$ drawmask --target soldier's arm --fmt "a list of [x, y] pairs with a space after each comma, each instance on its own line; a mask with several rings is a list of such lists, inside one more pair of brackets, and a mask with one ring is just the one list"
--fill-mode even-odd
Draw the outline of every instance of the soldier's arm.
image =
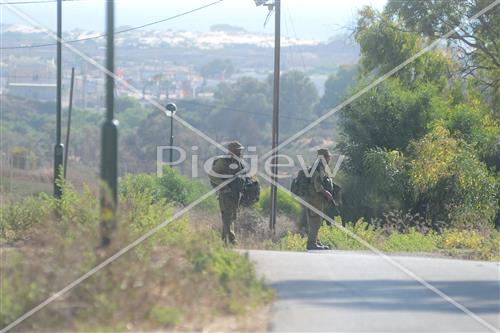
[[321, 193], [327, 201], [333, 201], [333, 197], [331, 193], [327, 190], [325, 188], [322, 181], [323, 177], [323, 173], [321, 172], [315, 172], [313, 176], [313, 181], [314, 189], [317, 193]]
[[317, 171], [313, 174], [312, 182], [314, 189], [314, 191], [320, 193], [324, 191], [325, 190], [323, 186], [322, 181], [321, 173]]

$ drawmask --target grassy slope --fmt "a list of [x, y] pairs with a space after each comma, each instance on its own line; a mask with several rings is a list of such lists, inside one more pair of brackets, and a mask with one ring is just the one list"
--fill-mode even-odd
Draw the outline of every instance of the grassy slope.
[[[22, 324], [19, 329], [50, 331], [58, 330], [111, 331], [130, 329], [142, 330], [174, 328], [201, 331], [217, 318], [244, 317], [268, 302], [273, 295], [256, 276], [252, 265], [247, 258], [223, 246], [216, 232], [206, 225], [191, 226], [188, 216], [171, 223], [149, 239], [93, 276]], [[98, 200], [89, 188], [82, 195], [65, 185], [65, 194], [60, 202], [46, 196], [30, 197], [2, 208], [1, 215], [0, 232], [4, 245], [2, 249], [2, 294], [0, 317], [0, 326], [4, 326], [118, 250], [172, 215], [175, 208], [161, 200], [155, 200], [149, 190], [121, 195], [120, 227], [115, 234], [113, 245], [105, 254], [96, 250], [99, 241]], [[236, 330], [247, 329], [238, 326]], [[7, 249], [6, 242], [12, 246]]]

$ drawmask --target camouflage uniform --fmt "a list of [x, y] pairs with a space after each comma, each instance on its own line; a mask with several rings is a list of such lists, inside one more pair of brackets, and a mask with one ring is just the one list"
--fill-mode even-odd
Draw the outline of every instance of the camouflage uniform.
[[[219, 205], [223, 224], [222, 231], [222, 238], [225, 242], [236, 243], [236, 237], [234, 231], [234, 221], [236, 220], [243, 188], [243, 179], [241, 176], [237, 176], [234, 180], [219, 190], [218, 195]], [[212, 168], [214, 172], [221, 175], [232, 176], [244, 169], [242, 163], [235, 158], [229, 155], [226, 155], [215, 160]], [[231, 178], [229, 177], [210, 177], [212, 182], [217, 186]]]
[[[325, 190], [323, 183], [324, 179], [328, 177], [324, 167], [323, 163], [319, 162], [316, 169], [312, 175], [311, 184], [310, 194], [308, 196], [306, 201], [320, 212], [323, 212], [326, 202], [325, 198], [322, 192]], [[318, 231], [319, 231], [323, 218], [313, 210], [307, 209], [306, 215], [308, 228], [308, 240], [307, 242], [308, 248], [316, 246], [317, 242]]]
[[[325, 170], [325, 161], [327, 164], [331, 157], [331, 155], [328, 149], [318, 149], [318, 158], [312, 166], [317, 166], [313, 173], [310, 184], [309, 194], [306, 198], [306, 201], [318, 211], [323, 213], [328, 203], [329, 203], [327, 197], [330, 196], [330, 200], [334, 201], [332, 196], [333, 186], [333, 182]], [[323, 218], [315, 211], [311, 209], [306, 209], [306, 217], [308, 229], [308, 234], [307, 249], [328, 249], [328, 247], [321, 244], [318, 239], [318, 234]]]

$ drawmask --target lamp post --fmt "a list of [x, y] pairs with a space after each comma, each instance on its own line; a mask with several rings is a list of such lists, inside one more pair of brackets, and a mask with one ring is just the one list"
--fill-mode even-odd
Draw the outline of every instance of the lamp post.
[[174, 103], [170, 103], [166, 105], [166, 110], [169, 112], [165, 112], [166, 115], [170, 117], [170, 141], [169, 158], [169, 162], [171, 166], [173, 159], [173, 148], [172, 150], [174, 137], [173, 134], [173, 119], [177, 109], [176, 105]]

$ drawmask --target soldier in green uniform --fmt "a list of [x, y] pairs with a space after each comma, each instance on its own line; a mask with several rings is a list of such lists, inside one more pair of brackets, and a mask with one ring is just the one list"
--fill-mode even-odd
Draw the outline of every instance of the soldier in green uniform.
[[[333, 183], [331, 179], [326, 172], [324, 162], [328, 163], [331, 159], [331, 155], [328, 149], [320, 149], [317, 151], [318, 157], [312, 166], [317, 166], [312, 175], [309, 193], [306, 199], [307, 202], [319, 211], [323, 213], [326, 203], [333, 202], [333, 198], [329, 184]], [[326, 246], [321, 244], [318, 239], [318, 234], [323, 218], [313, 210], [307, 208], [306, 215], [308, 230], [307, 250], [325, 250], [330, 249]]]
[[[236, 237], [234, 231], [234, 221], [236, 220], [243, 188], [244, 177], [240, 175], [223, 187], [218, 192], [218, 197], [223, 225], [222, 230], [222, 238], [225, 243], [237, 244]], [[230, 153], [215, 159], [212, 168], [213, 174], [209, 176], [213, 186], [217, 186], [238, 174], [241, 174], [244, 167], [240, 160], [241, 152], [244, 148], [239, 142], [233, 141], [226, 146]]]

